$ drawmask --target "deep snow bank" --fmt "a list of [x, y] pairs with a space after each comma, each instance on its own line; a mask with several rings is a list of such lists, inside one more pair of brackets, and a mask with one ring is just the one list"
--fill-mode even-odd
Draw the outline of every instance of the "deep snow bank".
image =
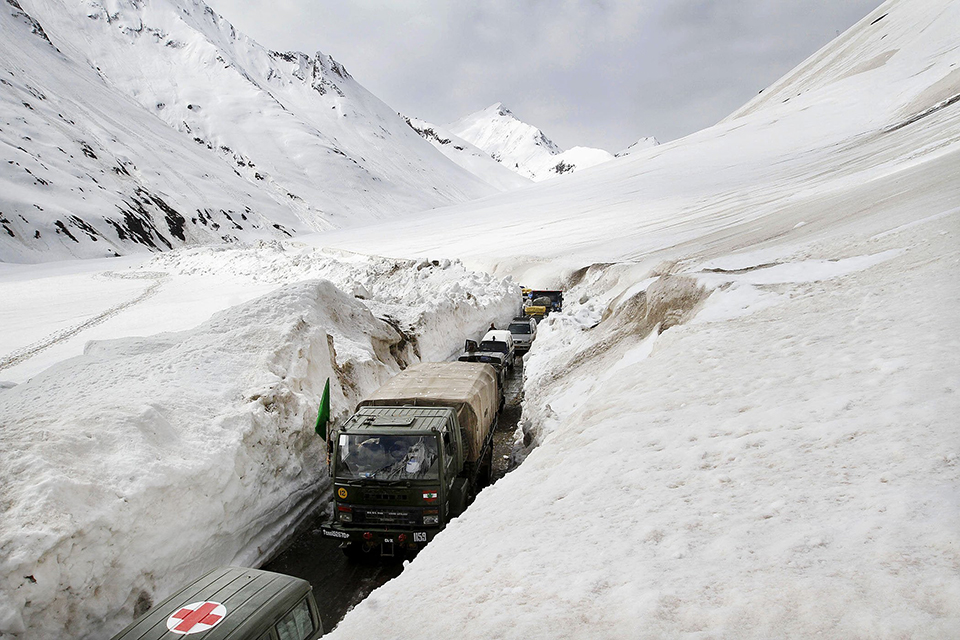
[[[241, 279], [243, 263], [268, 282], [294, 281], [266, 295], [221, 312], [194, 330], [89, 343], [83, 355], [66, 361], [0, 394], [0, 466], [5, 472], [0, 497], [0, 635], [16, 638], [101, 638], [117, 630], [156, 599], [213, 566], [232, 563], [252, 565], [269, 553], [279, 534], [311, 508], [327, 483], [322, 443], [312, 430], [323, 382], [331, 378], [334, 415], [346, 415], [358, 400], [409, 363], [450, 353], [492, 319], [510, 315], [518, 302], [515, 284], [471, 273], [456, 264], [409, 263], [357, 257], [340, 262], [272, 246], [245, 249], [200, 249], [161, 256], [143, 268], [181, 278], [192, 270], [215, 282], [226, 273]], [[302, 280], [324, 270], [352, 290], [346, 293], [327, 280]]]
[[520, 288], [510, 278], [502, 279], [466, 269], [458, 260], [405, 260], [310, 248], [294, 242], [261, 242], [243, 247], [230, 246], [195, 248], [161, 254], [141, 268], [148, 272], [160, 271], [178, 276], [217, 281], [226, 278], [256, 285], [281, 284], [312, 278], [324, 278], [334, 283], [342, 290], [363, 300], [377, 317], [385, 318], [415, 343], [413, 347], [416, 356], [423, 361], [443, 361], [458, 353], [463, 345], [463, 337], [481, 334], [493, 319], [502, 326], [512, 318], [520, 304]]
[[0, 543], [3, 576], [2, 625], [3, 634], [35, 638], [59, 638], [65, 629], [78, 638], [119, 627], [117, 613], [129, 614], [208, 567], [231, 562], [254, 563], [269, 547], [271, 535], [308, 505], [325, 476], [322, 446], [311, 430], [320, 392], [328, 375], [335, 384], [334, 402], [343, 407], [399, 369], [389, 351], [401, 338], [390, 326], [376, 319], [360, 302], [322, 281], [294, 285], [218, 315], [194, 331], [92, 343], [83, 356], [65, 362], [0, 396], [4, 509]]

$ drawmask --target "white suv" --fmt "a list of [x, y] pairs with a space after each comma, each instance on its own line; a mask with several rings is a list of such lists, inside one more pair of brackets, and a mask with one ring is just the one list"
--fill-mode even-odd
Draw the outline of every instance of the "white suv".
[[504, 362], [509, 369], [513, 369], [514, 365], [515, 351], [512, 335], [510, 331], [492, 329], [487, 332], [482, 339], [479, 345], [479, 352], [496, 352], [504, 355]]
[[520, 352], [529, 350], [536, 335], [536, 321], [532, 318], [524, 316], [515, 318], [511, 322], [508, 329], [512, 336], [514, 344], [515, 350]]

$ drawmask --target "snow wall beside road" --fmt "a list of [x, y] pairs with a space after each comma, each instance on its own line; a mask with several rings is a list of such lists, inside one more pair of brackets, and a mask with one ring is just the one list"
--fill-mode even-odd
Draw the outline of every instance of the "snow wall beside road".
[[[509, 317], [518, 301], [515, 284], [469, 273], [457, 265], [400, 265], [383, 278], [384, 292], [366, 290], [367, 302], [323, 279], [296, 283], [222, 312], [193, 330], [89, 343], [84, 354], [54, 366], [29, 381], [0, 393], [0, 463], [7, 479], [0, 490], [0, 634], [12, 638], [104, 638], [116, 632], [139, 613], [180, 585], [213, 567], [226, 564], [254, 565], [271, 551], [278, 535], [310, 509], [328, 482], [322, 440], [314, 434], [314, 420], [325, 380], [331, 378], [333, 417], [347, 416], [357, 401], [422, 354], [451, 353], [491, 318]], [[230, 270], [216, 253], [206, 248], [189, 254], [194, 266], [219, 264], [210, 270]], [[339, 264], [332, 268], [343, 281], [363, 282], [363, 268]], [[172, 264], [173, 254], [145, 267], [153, 271]], [[390, 324], [376, 317], [392, 307], [398, 316]], [[303, 265], [286, 273], [303, 277], [309, 269]]]

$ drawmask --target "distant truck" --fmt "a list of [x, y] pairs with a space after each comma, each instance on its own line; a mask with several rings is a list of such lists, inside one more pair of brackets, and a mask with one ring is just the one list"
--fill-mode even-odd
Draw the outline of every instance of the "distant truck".
[[479, 490], [489, 484], [492, 472], [493, 434], [499, 406], [497, 373], [489, 364], [466, 362], [421, 363], [403, 371], [359, 404], [356, 413], [332, 434], [331, 475], [334, 486], [333, 520], [321, 527], [323, 535], [343, 541], [341, 547], [348, 557], [392, 556], [421, 549], [452, 519], [463, 512]]
[[500, 411], [504, 408], [505, 400], [504, 392], [507, 376], [508, 368], [506, 362], [506, 355], [499, 352], [485, 352], [479, 350], [479, 344], [473, 340], [467, 340], [466, 343], [464, 353], [458, 357], [458, 361], [463, 362], [472, 362], [489, 364], [495, 369], [497, 373], [499, 404]]
[[212, 571], [185, 586], [155, 606], [115, 636], [111, 640], [166, 640], [199, 633], [204, 640], [314, 640], [323, 635], [323, 628], [311, 585], [305, 580], [277, 573], [236, 567], [224, 567]]
[[524, 300], [523, 315], [540, 319], [553, 312], [562, 310], [563, 295], [562, 291], [556, 290], [524, 290], [525, 302]]

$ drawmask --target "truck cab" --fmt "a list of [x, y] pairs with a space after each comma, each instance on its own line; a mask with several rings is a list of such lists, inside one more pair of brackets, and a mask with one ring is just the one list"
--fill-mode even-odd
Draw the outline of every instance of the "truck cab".
[[462, 513], [480, 488], [489, 483], [492, 469], [493, 424], [496, 417], [498, 385], [494, 368], [486, 364], [459, 362], [423, 363], [406, 370], [361, 402], [355, 414], [332, 434], [330, 471], [334, 492], [333, 519], [321, 526], [322, 535], [339, 540], [347, 557], [391, 556], [415, 553], [432, 539], [453, 518]]
[[392, 556], [402, 551], [415, 551], [430, 541], [449, 520], [466, 508], [467, 492], [464, 480], [458, 477], [462, 468], [462, 444], [456, 412], [448, 407], [425, 408], [376, 406], [360, 408], [337, 432], [332, 459], [335, 507], [331, 527], [323, 530], [324, 535], [349, 543], [345, 550], [350, 557], [373, 553], [383, 556]]

